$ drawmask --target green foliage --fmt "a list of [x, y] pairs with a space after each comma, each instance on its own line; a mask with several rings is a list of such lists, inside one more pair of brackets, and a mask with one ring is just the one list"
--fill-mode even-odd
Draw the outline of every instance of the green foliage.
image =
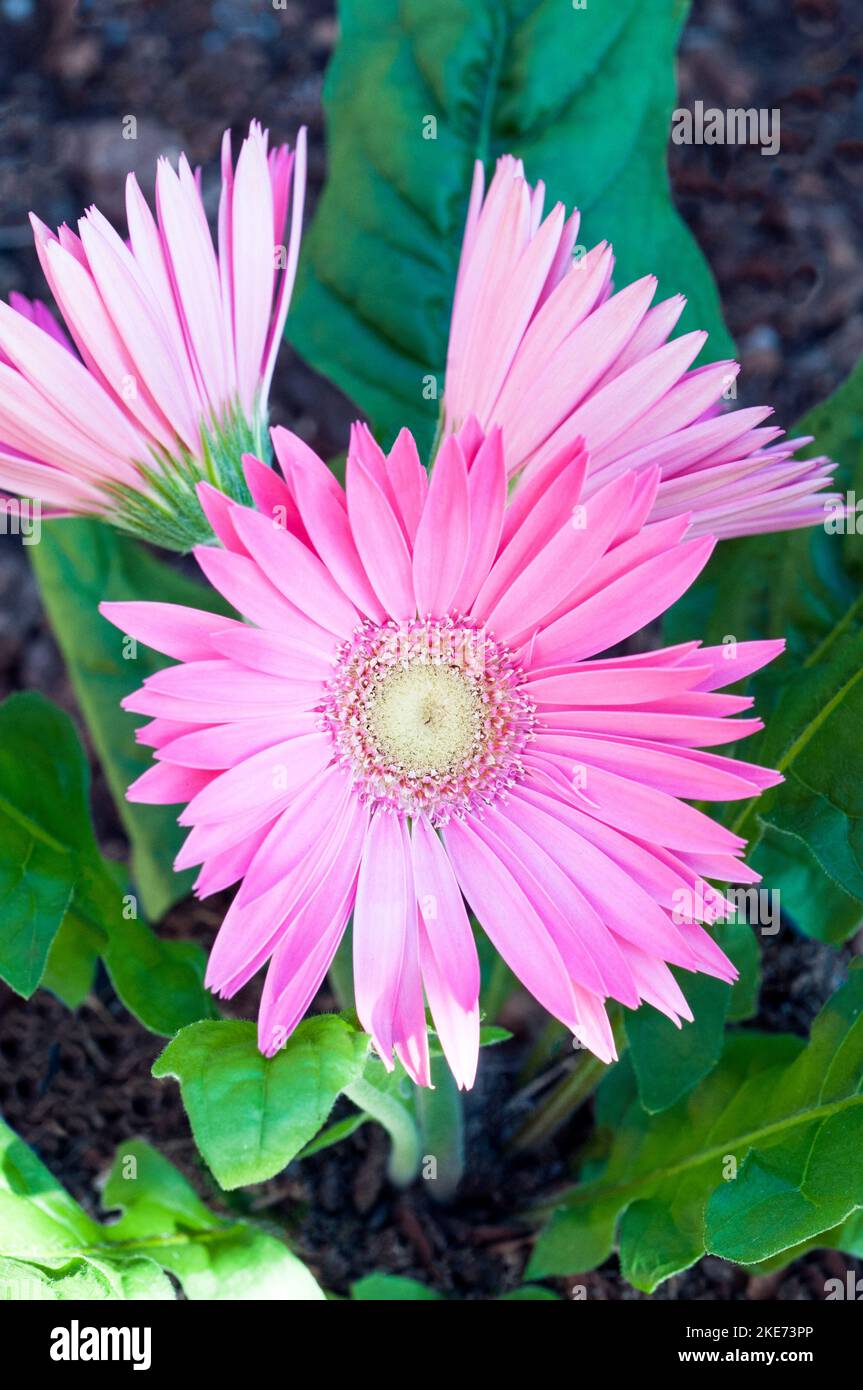
[[374, 1273], [359, 1280], [352, 1287], [351, 1296], [354, 1301], [443, 1301], [443, 1296], [435, 1290], [411, 1278], [380, 1273]]
[[251, 1223], [225, 1218], [209, 1211], [175, 1167], [143, 1141], [126, 1141], [118, 1155], [102, 1196], [105, 1209], [121, 1208], [122, 1216], [108, 1225], [89, 1217], [14, 1132], [0, 1120], [0, 1298], [64, 1300], [170, 1300], [176, 1297], [169, 1273], [175, 1277], [191, 1300], [321, 1300], [324, 1295], [310, 1273], [280, 1240]]
[[71, 720], [39, 695], [13, 695], [0, 708], [0, 974], [14, 990], [29, 997], [42, 977], [51, 943], [68, 914], [92, 924], [99, 930], [106, 896], [106, 875], [90, 828], [86, 784], [86, 768]]
[[237, 1021], [201, 1021], [182, 1030], [155, 1062], [152, 1073], [157, 1077], [174, 1076], [178, 1081], [197, 1146], [221, 1187], [228, 1190], [268, 1179], [283, 1169], [318, 1134], [339, 1094], [361, 1078], [368, 1047], [367, 1037], [338, 1015], [319, 1015], [303, 1021], [273, 1058], [265, 1058], [258, 1049], [255, 1024]]
[[73, 687], [131, 845], [133, 878], [147, 915], [155, 920], [189, 892], [194, 874], [175, 875], [171, 866], [182, 840], [176, 808], [134, 804], [125, 800], [126, 787], [151, 765], [152, 751], [135, 742], [134, 731], [141, 718], [121, 710], [120, 701], [157, 670], [168, 664], [168, 659], [136, 644], [127, 645], [123, 635], [97, 612], [100, 601], [142, 599], [227, 611], [218, 593], [182, 576], [133, 540], [92, 519], [53, 520], [45, 526], [40, 544], [30, 548], [30, 556], [40, 587], [42, 599], [65, 660]]
[[138, 918], [135, 900], [121, 891], [117, 867], [100, 856], [89, 816], [89, 769], [70, 718], [40, 695], [29, 693], [11, 696], [0, 708], [0, 976], [17, 992], [29, 997], [41, 981], [72, 1006], [78, 1005], [89, 990], [97, 955], [102, 957], [119, 997], [144, 1025], [157, 1033], [170, 1034], [191, 1020], [211, 1015], [213, 1005], [202, 983], [204, 953], [193, 943], [161, 940]]
[[541, 1286], [528, 1284], [501, 1296], [498, 1301], [561, 1301], [560, 1296], [552, 1291]]
[[[373, 1273], [356, 1282], [351, 1288], [351, 1298], [356, 1301], [447, 1301], [442, 1294], [418, 1281], [411, 1278], [381, 1273]], [[525, 1285], [499, 1297], [498, 1301], [560, 1301], [559, 1295], [538, 1285]]]
[[794, 1037], [743, 1031], [729, 1033], [721, 1060], [693, 1092], [655, 1117], [641, 1107], [628, 1057], [609, 1072], [597, 1096], [597, 1121], [606, 1143], [606, 1155], [568, 1195], [540, 1237], [528, 1273], [534, 1277], [581, 1272], [602, 1263], [617, 1242], [623, 1276], [636, 1287], [650, 1292], [663, 1280], [694, 1263], [706, 1251], [751, 1265], [823, 1235], [829, 1244], [835, 1229], [863, 1204], [859, 1157], [863, 1128], [863, 967], [857, 962], [845, 983], [817, 1017], [807, 1046]]
[[594, 0], [582, 11], [560, 0], [340, 0], [341, 39], [324, 84], [330, 174], [311, 230], [305, 239], [301, 272], [288, 326], [292, 341], [306, 359], [347, 392], [385, 438], [408, 425], [424, 450], [431, 444], [437, 408], [426, 386], [430, 376], [442, 387], [451, 301], [474, 161], [480, 157], [489, 172], [497, 155], [508, 152], [524, 157], [528, 178], [546, 180], [549, 198], [580, 206], [583, 216], [579, 240], [587, 246], [604, 239], [614, 242], [619, 286], [649, 272], [658, 274], [662, 296], [683, 290], [690, 298], [684, 326], [709, 329], [713, 357], [732, 352], [710, 271], [670, 199], [665, 154], [674, 98], [674, 50], [687, 7], [683, 4], [643, 5], [634, 0]]
[[751, 928], [745, 924], [733, 922], [721, 925], [712, 934], [739, 969], [740, 977], [733, 987], [706, 975], [696, 975], [680, 970], [673, 971], [694, 1014], [693, 1021], [678, 1028], [666, 1017], [650, 1006], [625, 1012], [625, 1030], [642, 1105], [651, 1113], [666, 1109], [695, 1086], [713, 1067], [721, 1056], [726, 1020], [750, 1017], [756, 1008], [760, 967], [758, 947]]

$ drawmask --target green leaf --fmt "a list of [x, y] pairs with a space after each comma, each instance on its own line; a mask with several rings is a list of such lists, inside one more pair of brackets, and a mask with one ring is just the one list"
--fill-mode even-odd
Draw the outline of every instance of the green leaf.
[[87, 801], [86, 767], [70, 719], [39, 695], [12, 695], [0, 708], [0, 974], [15, 991], [28, 997], [41, 981], [50, 947], [68, 912], [99, 925], [98, 899], [103, 872], [90, 828]]
[[40, 695], [29, 693], [11, 696], [0, 708], [0, 974], [18, 992], [28, 997], [41, 981], [72, 1006], [77, 1006], [91, 986], [96, 955], [101, 955], [122, 1002], [150, 1029], [170, 1036], [186, 1023], [213, 1014], [212, 998], [203, 986], [204, 952], [195, 943], [161, 940], [137, 916], [136, 900], [121, 891], [119, 867], [100, 856], [89, 816], [89, 770], [71, 719]]
[[52, 992], [70, 1009], [77, 1009], [88, 995], [93, 985], [96, 965], [107, 940], [105, 933], [94, 925], [83, 921], [70, 911], [66, 915], [49, 949], [41, 985]]
[[548, 1289], [538, 1285], [525, 1285], [503, 1295], [496, 1301], [562, 1301], [559, 1295]]
[[173, 602], [222, 612], [225, 604], [215, 592], [187, 579], [132, 540], [100, 522], [87, 519], [63, 519], [45, 525], [39, 546], [30, 547], [30, 555], [45, 605], [77, 698], [132, 847], [132, 871], [146, 914], [156, 919], [190, 891], [193, 874], [175, 875], [171, 866], [182, 839], [175, 808], [132, 804], [125, 799], [126, 787], [151, 765], [151, 751], [134, 741], [134, 730], [140, 718], [120, 710], [120, 701], [148, 676], [168, 663], [166, 659], [141, 646], [131, 646], [135, 658], [124, 659], [124, 636], [97, 613], [102, 600], [146, 599]]
[[[785, 774], [785, 783], [769, 791], [755, 806], [753, 813], [762, 827], [769, 826], [793, 854], [799, 845], [805, 849], [808, 863], [816, 865], [836, 889], [858, 902], [857, 922], [863, 915], [863, 760], [860, 755], [860, 730], [863, 713], [863, 630], [838, 642], [829, 660], [814, 654], [789, 684], [772, 711], [759, 754]], [[794, 901], [786, 904], [793, 917], [807, 905]], [[743, 814], [737, 824], [751, 823], [752, 815]]]
[[177, 1169], [146, 1142], [128, 1139], [121, 1145], [102, 1193], [102, 1206], [107, 1211], [119, 1209], [124, 1215], [110, 1227], [116, 1239], [126, 1241], [173, 1233], [177, 1229], [193, 1232], [209, 1231], [217, 1224], [217, 1220]]
[[50, 1246], [62, 1251], [76, 1250], [91, 1241], [99, 1228], [57, 1181], [33, 1151], [0, 1118], [0, 1208], [5, 1209], [6, 1219], [0, 1222], [0, 1237], [3, 1255], [28, 1257], [33, 1251], [13, 1249], [16, 1233], [23, 1235], [43, 1229], [49, 1238]]
[[251, 1301], [322, 1301], [325, 1295], [311, 1273], [279, 1238], [242, 1222], [237, 1222], [228, 1227], [212, 1232], [208, 1238], [182, 1242], [179, 1246], [166, 1247], [160, 1240], [153, 1245], [153, 1253], [180, 1281], [188, 1298], [192, 1300]]
[[0, 1120], [0, 1287], [7, 1297], [31, 1297], [55, 1299], [173, 1298], [172, 1287], [157, 1265], [137, 1251], [106, 1252], [102, 1228], [85, 1213], [12, 1130]]
[[210, 1212], [179, 1172], [163, 1156], [142, 1141], [130, 1141], [119, 1151], [103, 1195], [103, 1206], [123, 1209], [122, 1219], [104, 1230], [122, 1247], [134, 1244], [179, 1278], [188, 1299], [320, 1301], [324, 1295], [310, 1273], [280, 1239], [244, 1221], [229, 1221]]
[[695, 1086], [719, 1060], [723, 1047], [725, 1025], [738, 987], [735, 1008], [738, 1016], [748, 1017], [752, 1010], [752, 981], [747, 976], [757, 972], [758, 953], [752, 929], [743, 923], [726, 923], [715, 930], [714, 937], [742, 973], [735, 987], [705, 975], [694, 975], [678, 969], [673, 972], [693, 1012], [694, 1019], [678, 1028], [666, 1017], [653, 1008], [645, 1007], [625, 1013], [625, 1028], [642, 1104], [651, 1114], [667, 1109]]
[[107, 1225], [92, 1220], [65, 1191], [18, 1136], [0, 1121], [0, 1297], [58, 1300], [173, 1300], [174, 1288], [165, 1270], [177, 1277], [189, 1299], [246, 1300], [322, 1300], [323, 1294], [313, 1277], [281, 1240], [248, 1222], [232, 1220], [210, 1212], [180, 1173], [144, 1141], [128, 1140], [118, 1154], [103, 1194], [103, 1206], [122, 1210], [119, 1220]]
[[832, 1230], [823, 1232], [818, 1235], [786, 1249], [766, 1260], [745, 1266], [748, 1271], [757, 1275], [768, 1274], [786, 1267], [812, 1249], [833, 1249], [859, 1258], [863, 1257], [863, 1211], [857, 1210], [843, 1222]]
[[689, 1266], [706, 1251], [752, 1264], [832, 1229], [863, 1204], [859, 1159], [863, 1120], [863, 968], [858, 961], [848, 979], [816, 1019], [807, 1047], [794, 1038], [746, 1031], [729, 1034], [722, 1059], [694, 1091], [658, 1116], [649, 1116], [640, 1105], [628, 1056], [609, 1073], [597, 1096], [597, 1124], [609, 1135], [610, 1147], [603, 1166], [591, 1168], [591, 1178], [572, 1189], [540, 1237], [528, 1270], [528, 1278], [577, 1272], [595, 1267], [610, 1254], [617, 1234], [622, 1274], [634, 1286], [649, 1292], [669, 1276]]
[[367, 1037], [337, 1015], [319, 1015], [302, 1022], [273, 1059], [265, 1058], [258, 1049], [255, 1024], [236, 1021], [200, 1022], [183, 1029], [158, 1058], [152, 1070], [156, 1077], [174, 1076], [178, 1081], [197, 1146], [221, 1187], [227, 1190], [266, 1180], [282, 1170], [312, 1140], [327, 1119], [337, 1096], [361, 1076], [368, 1049]]
[[297, 1154], [297, 1159], [302, 1160], [337, 1144], [349, 1137], [370, 1120], [371, 1116], [364, 1113], [353, 1113], [323, 1130]]
[[643, 1007], [625, 1015], [625, 1027], [642, 1106], [651, 1113], [663, 1111], [693, 1088], [714, 1066], [722, 1053], [724, 1030], [731, 992], [729, 985], [705, 975], [688, 976], [678, 970], [675, 974], [693, 1011], [694, 1020], [677, 1028], [670, 1020], [653, 1008]]
[[114, 989], [123, 1003], [147, 1029], [157, 1034], [170, 1037], [180, 1029], [197, 1020], [212, 1018], [216, 1012], [213, 998], [203, 985], [206, 962], [204, 950], [195, 942], [162, 939], [142, 921], [121, 911], [112, 921], [108, 945], [102, 956]]
[[413, 1279], [401, 1276], [375, 1273], [364, 1277], [352, 1285], [351, 1296], [354, 1301], [443, 1301], [443, 1296], [435, 1290]]
[[[735, 1182], [719, 1186], [706, 1207], [705, 1248], [728, 1259], [744, 1262], [760, 1261], [842, 1223], [863, 1201], [863, 1179], [859, 1159], [863, 1141], [863, 969], [858, 960], [850, 978], [814, 1023], [810, 1044], [771, 1097], [763, 1118], [764, 1127], [777, 1126], [771, 1144], [748, 1153]], [[803, 1116], [793, 1125], [782, 1125], [782, 1118], [794, 1104]]]
[[[354, 1301], [447, 1301], [442, 1294], [419, 1281], [407, 1277], [380, 1273], [374, 1273], [363, 1278], [352, 1285], [351, 1296]], [[537, 1285], [525, 1285], [502, 1296], [495, 1301], [560, 1301], [560, 1297], [550, 1290]]]
[[[710, 271], [670, 199], [666, 151], [675, 96], [674, 53], [686, 5], [645, 6], [634, 0], [594, 0], [582, 11], [562, 0], [340, 0], [341, 37], [325, 82], [329, 176], [311, 231], [304, 240], [304, 259], [288, 327], [292, 342], [314, 367], [329, 376], [367, 413], [381, 436], [392, 437], [403, 424], [414, 431], [422, 450], [431, 445], [437, 406], [422, 394], [427, 376], [443, 382], [450, 308], [474, 159], [481, 158], [489, 168], [501, 152], [523, 156], [529, 179], [547, 181], [549, 199], [581, 206], [583, 242], [614, 241], [619, 286], [648, 272], [658, 274], [663, 297], [680, 290], [690, 296], [684, 327], [708, 328], [714, 357], [731, 351]], [[435, 138], [424, 138], [430, 116], [436, 121]]]
[[493, 1046], [510, 1040], [514, 1035], [507, 1029], [496, 1025], [487, 1024], [483, 1024], [480, 1029], [480, 1046]]
[[715, 933], [717, 941], [730, 957], [738, 969], [739, 975], [732, 987], [726, 1022], [741, 1022], [753, 1018], [758, 1010], [762, 976], [760, 949], [755, 931], [747, 924], [735, 920], [719, 926]]
[[829, 944], [840, 945], [855, 933], [860, 923], [860, 903], [846, 893], [842, 887], [828, 879], [815, 857], [801, 840], [777, 832], [769, 825], [762, 822], [756, 849], [748, 858], [761, 874], [765, 885], [775, 885], [780, 893], [784, 912], [806, 935]]
[[[863, 525], [863, 515], [855, 516], [838, 535], [822, 527], [723, 543], [696, 584], [666, 618], [663, 635], [670, 643], [697, 635], [709, 641], [785, 636], [788, 652], [753, 678], [748, 687], [767, 726], [763, 735], [746, 741], [744, 756], [781, 769], [786, 781], [743, 808], [730, 808], [726, 818], [735, 830], [754, 839], [749, 861], [780, 894], [784, 911], [808, 936], [839, 943], [855, 932], [863, 916], [863, 765], [859, 732], [863, 698], [863, 596]], [[839, 461], [838, 488], [863, 500], [863, 363], [834, 395], [799, 422], [790, 433], [816, 436], [803, 454], [827, 453]]]
[[0, 1299], [54, 1301], [118, 1301], [122, 1300], [173, 1301], [175, 1297], [173, 1285], [155, 1261], [143, 1256], [106, 1257], [75, 1257], [59, 1268], [46, 1270], [25, 1261], [0, 1259]]

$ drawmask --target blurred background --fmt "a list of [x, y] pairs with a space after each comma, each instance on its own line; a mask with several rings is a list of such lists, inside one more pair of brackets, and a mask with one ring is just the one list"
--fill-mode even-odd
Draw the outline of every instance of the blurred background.
[[[680, 106], [781, 108], [781, 152], [766, 158], [756, 146], [670, 146], [670, 168], [676, 201], [712, 266], [743, 366], [737, 396], [744, 404], [772, 403], [784, 427], [838, 385], [863, 351], [863, 12], [858, 0], [695, 0], [679, 56]], [[326, 172], [320, 86], [338, 34], [332, 0], [133, 0], [0, 0], [0, 293], [44, 294], [28, 221], [31, 208], [50, 226], [75, 221], [90, 202], [122, 227], [124, 175], [133, 168], [146, 194], [152, 191], [156, 155], [183, 151], [204, 169], [204, 196], [215, 213], [219, 141], [226, 126], [239, 138], [256, 115], [280, 143], [306, 123], [310, 138], [310, 215]], [[458, 1296], [481, 1296], [519, 1282], [525, 1239], [511, 1214], [562, 1177], [566, 1142], [528, 1159], [503, 1158], [486, 1118], [513, 1086], [500, 1048], [490, 1050], [469, 1113], [470, 1168], [458, 1204], [444, 1213], [418, 1193], [394, 1194], [385, 1183], [386, 1140], [375, 1126], [365, 1126], [349, 1142], [233, 1199], [244, 1209], [282, 1222], [324, 1284], [342, 1293], [352, 1279], [375, 1268], [414, 1275]], [[176, 1088], [150, 1079], [149, 1067], [161, 1044], [124, 1013], [104, 979], [77, 1016], [42, 992], [26, 1005], [0, 984], [0, 1109], [84, 1205], [93, 1207], [94, 1187], [122, 1138], [138, 1133], [152, 1140], [213, 1199], [212, 1187], [198, 1165]], [[0, 538], [0, 696], [18, 688], [40, 689], [74, 713], [74, 703], [22, 549], [13, 536]], [[784, 946], [782, 978], [768, 951], [760, 1026], [803, 1032], [839, 978], [842, 955], [831, 948], [796, 938]], [[845, 1273], [846, 1258], [818, 1251], [782, 1274], [758, 1281], [711, 1258], [660, 1287], [657, 1298], [822, 1298], [825, 1276]], [[325, 457], [344, 449], [353, 407], [284, 346], [272, 395], [272, 419], [297, 431]], [[177, 908], [162, 929], [209, 942], [224, 908], [219, 902]], [[121, 857], [125, 844], [107, 793], [95, 768], [95, 817], [106, 853]], [[583, 1278], [591, 1297], [637, 1297], [609, 1266]], [[518, 1038], [529, 1038], [538, 1021], [528, 1008], [506, 1021]], [[123, 140], [120, 121], [129, 113], [137, 119], [137, 140]]]

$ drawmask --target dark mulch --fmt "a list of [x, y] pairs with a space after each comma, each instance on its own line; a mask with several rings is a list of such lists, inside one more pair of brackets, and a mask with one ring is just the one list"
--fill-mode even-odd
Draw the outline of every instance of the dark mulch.
[[786, 427], [830, 393], [863, 353], [863, 252], [859, 230], [863, 216], [863, 142], [861, 135], [863, 52], [863, 8], [847, 0], [696, 0], [680, 49], [680, 106], [691, 108], [698, 99], [708, 108], [780, 108], [781, 146], [776, 156], [762, 155], [757, 146], [671, 145], [671, 172], [677, 205], [705, 251], [719, 285], [724, 312], [740, 353], [739, 397], [745, 404], [774, 404], [777, 422]]
[[[744, 362], [739, 395], [748, 403], [771, 400], [784, 424], [832, 390], [863, 350], [863, 143], [860, 139], [862, 14], [837, 0], [696, 0], [680, 58], [681, 105], [782, 107], [782, 149], [771, 159], [750, 148], [680, 147], [672, 150], [672, 175], [677, 202], [710, 260]], [[290, 138], [301, 121], [310, 126], [312, 203], [325, 169], [319, 88], [336, 31], [330, 0], [288, 0], [284, 10], [223, 0], [186, 0], [180, 5], [88, 0], [76, 20], [71, 0], [0, 0], [0, 292], [42, 293], [26, 220], [31, 207], [50, 225], [73, 219], [93, 200], [110, 216], [122, 218], [121, 179], [131, 165], [147, 190], [156, 153], [184, 147], [194, 161], [212, 161], [224, 125], [240, 131], [253, 114], [264, 118], [276, 139]], [[542, 1022], [530, 1006], [510, 1018], [515, 1040], [485, 1053], [479, 1085], [467, 1100], [468, 1166], [458, 1200], [444, 1209], [421, 1183], [405, 1194], [386, 1182], [386, 1138], [371, 1124], [340, 1145], [231, 1200], [234, 1208], [287, 1227], [298, 1249], [329, 1287], [340, 1293], [373, 1268], [414, 1276], [458, 1297], [488, 1297], [519, 1284], [532, 1234], [514, 1215], [560, 1187], [588, 1122], [584, 1113], [538, 1155], [516, 1158], [504, 1147], [525, 1108], [512, 1101], [518, 1069]], [[129, 1018], [102, 977], [93, 995], [75, 1016], [42, 991], [26, 1004], [0, 986], [0, 1110], [84, 1205], [96, 1210], [98, 1184], [122, 1140], [138, 1135], [153, 1142], [217, 1205], [225, 1203], [200, 1165], [175, 1085], [149, 1077], [161, 1044]], [[11, 537], [0, 539], [0, 691], [39, 688], [74, 713], [74, 702], [23, 554]], [[835, 951], [784, 932], [764, 943], [765, 980], [758, 1026], [803, 1033], [842, 971]], [[820, 1299], [825, 1278], [844, 1273], [848, 1260], [818, 1251], [763, 1281], [711, 1257], [663, 1286], [654, 1297], [686, 1299]], [[285, 348], [273, 395], [273, 418], [296, 429], [326, 456], [342, 447], [351, 406]], [[188, 903], [176, 909], [161, 929], [210, 942], [222, 905]], [[93, 800], [99, 836], [109, 853], [123, 853], [123, 835], [97, 769]], [[637, 1299], [609, 1264], [579, 1278], [594, 1299]], [[118, 115], [137, 114], [138, 140], [120, 143]], [[240, 1001], [250, 1017], [254, 998]]]

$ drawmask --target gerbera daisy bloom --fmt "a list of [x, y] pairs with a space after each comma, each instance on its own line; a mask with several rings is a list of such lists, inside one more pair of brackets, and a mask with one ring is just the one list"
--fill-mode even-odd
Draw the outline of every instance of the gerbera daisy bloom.
[[613, 253], [608, 244], [576, 249], [580, 215], [557, 204], [543, 221], [544, 184], [529, 185], [519, 159], [503, 156], [485, 196], [483, 165], [476, 163], [453, 306], [443, 402], [443, 433], [453, 433], [473, 414], [484, 428], [502, 426], [509, 477], [521, 473], [526, 480], [581, 436], [590, 455], [586, 497], [626, 471], [660, 468], [661, 480], [652, 511], [653, 521], [691, 511], [692, 533], [722, 537], [793, 528], [824, 522], [825, 487], [835, 466], [826, 456], [802, 461], [793, 455], [812, 438], [781, 439], [782, 429], [764, 426], [770, 406], [723, 412], [723, 399], [739, 368], [730, 360], [691, 369], [708, 336], [696, 331], [668, 341], [686, 302], [680, 294], [650, 307], [658, 285], [650, 275], [612, 294]]
[[285, 480], [253, 458], [244, 460], [256, 511], [201, 485], [201, 499], [224, 548], [200, 547], [194, 552], [207, 578], [247, 621], [160, 603], [106, 603], [101, 610], [117, 627], [180, 662], [150, 677], [123, 705], [152, 719], [138, 734], [157, 762], [128, 791], [133, 801], [187, 804], [178, 819], [191, 829], [176, 866], [203, 865], [195, 890], [202, 896], [241, 882], [211, 952], [206, 982], [230, 997], [269, 960], [259, 1017], [259, 1046], [273, 1054], [310, 1006], [352, 914], [356, 1011], [388, 1068], [394, 1051], [418, 1084], [430, 1081], [424, 995], [453, 1073], [462, 1086], [471, 1086], [477, 1065], [479, 968], [468, 906], [523, 985], [586, 1046], [607, 1062], [616, 1055], [604, 1001], [649, 1002], [678, 1022], [692, 1016], [668, 964], [733, 980], [735, 969], [699, 922], [715, 914], [706, 880], [758, 881], [741, 860], [745, 842], [682, 800], [747, 798], [779, 780], [771, 771], [700, 750], [745, 737], [761, 725], [756, 719], [731, 720], [752, 701], [715, 692], [763, 665], [782, 648], [777, 641], [704, 649], [696, 642], [638, 655], [602, 656], [678, 598], [701, 570], [714, 543], [708, 537], [683, 541], [687, 517], [646, 525], [659, 486], [659, 470], [619, 476], [582, 501], [587, 459], [580, 447], [547, 465], [508, 503], [501, 433], [469, 425], [442, 445], [429, 483], [407, 430], [386, 458], [364, 426], [354, 428], [343, 489], [308, 446], [281, 429], [272, 434]]
[[56, 511], [97, 515], [161, 545], [185, 551], [208, 534], [193, 488], [205, 478], [229, 495], [249, 501], [239, 462], [243, 449], [261, 450], [265, 442], [268, 391], [290, 301], [299, 251], [305, 180], [305, 133], [300, 130], [295, 153], [285, 145], [269, 151], [267, 133], [254, 121], [233, 167], [230, 132], [223, 137], [217, 250], [209, 230], [197, 176], [182, 155], [176, 171], [166, 158], [158, 161], [155, 218], [131, 173], [126, 184], [127, 242], [94, 206], [79, 221], [77, 235], [64, 224], [55, 234], [32, 217], [40, 263], [78, 353], [43, 306], [19, 299], [15, 305], [0, 304], [0, 488], [38, 499]]

